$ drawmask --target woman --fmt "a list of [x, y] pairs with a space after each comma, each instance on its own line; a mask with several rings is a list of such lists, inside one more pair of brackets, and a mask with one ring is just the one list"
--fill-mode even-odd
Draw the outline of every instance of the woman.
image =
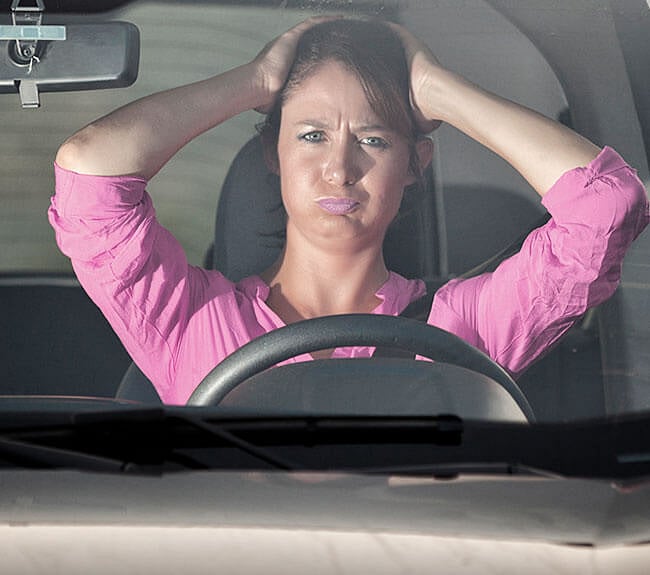
[[[425, 292], [422, 281], [405, 279], [385, 269], [381, 248], [385, 232], [398, 210], [404, 188], [415, 181], [432, 156], [432, 142], [423, 136], [443, 121], [451, 124], [506, 159], [541, 195], [554, 219], [530, 235], [519, 254], [503, 263], [494, 273], [447, 284], [435, 296], [428, 322], [454, 333], [483, 350], [516, 376], [554, 343], [586, 309], [608, 298], [616, 287], [625, 250], [649, 221], [646, 194], [635, 174], [611, 148], [600, 149], [562, 125], [484, 91], [442, 67], [422, 43], [397, 25], [317, 17], [302, 23], [269, 44], [253, 61], [211, 79], [150, 96], [116, 111], [78, 132], [61, 147], [56, 159], [57, 190], [49, 213], [60, 247], [71, 258], [80, 281], [105, 314], [138, 365], [151, 380], [165, 403], [184, 403], [207, 372], [231, 352], [257, 336], [288, 323], [319, 316], [355, 312], [397, 314]], [[186, 142], [230, 117], [251, 108], [270, 113], [262, 133], [269, 167], [279, 175], [286, 216], [286, 247], [276, 263], [261, 273], [234, 284], [218, 273], [188, 266], [179, 244], [157, 223], [145, 185]], [[315, 357], [368, 357], [373, 349], [362, 347], [323, 351], [293, 359], [298, 362]]]

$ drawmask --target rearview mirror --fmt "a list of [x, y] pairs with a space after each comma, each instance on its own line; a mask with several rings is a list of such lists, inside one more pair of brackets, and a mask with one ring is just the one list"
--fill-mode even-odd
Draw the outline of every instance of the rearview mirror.
[[131, 86], [137, 77], [139, 60], [139, 30], [134, 24], [123, 22], [108, 22], [95, 24], [77, 24], [62, 26], [0, 26], [0, 93], [19, 92], [23, 107], [34, 108], [39, 106], [39, 92], [73, 91]]

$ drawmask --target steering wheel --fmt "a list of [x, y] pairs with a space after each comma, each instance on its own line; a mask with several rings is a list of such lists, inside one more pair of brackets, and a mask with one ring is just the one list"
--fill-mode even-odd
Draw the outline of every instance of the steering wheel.
[[482, 374], [492, 379], [506, 390], [531, 422], [535, 420], [532, 409], [523, 393], [506, 371], [482, 352], [451, 333], [414, 319], [376, 314], [344, 314], [301, 321], [272, 331], [246, 344], [226, 358], [206, 375], [188, 400], [188, 405], [202, 406], [219, 404], [228, 393], [252, 376], [296, 355], [329, 348], [364, 345], [402, 349], [437, 361], [460, 366]]

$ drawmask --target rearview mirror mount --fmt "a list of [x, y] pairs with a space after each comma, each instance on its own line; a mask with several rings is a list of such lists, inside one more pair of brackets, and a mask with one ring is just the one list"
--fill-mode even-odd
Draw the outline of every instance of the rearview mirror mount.
[[75, 24], [63, 26], [44, 26], [40, 24], [42, 11], [35, 9], [20, 13], [20, 9], [12, 14], [13, 26], [0, 26], [0, 93], [18, 92], [23, 108], [36, 108], [40, 106], [39, 92], [75, 91], [122, 87], [130, 86], [137, 79], [139, 60], [139, 30], [134, 24], [118, 21], [93, 24]]

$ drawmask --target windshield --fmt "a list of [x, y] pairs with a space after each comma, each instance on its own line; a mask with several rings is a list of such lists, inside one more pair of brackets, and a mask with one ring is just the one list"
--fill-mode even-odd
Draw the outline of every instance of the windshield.
[[[91, 409], [142, 402], [221, 404], [221, 413], [256, 415], [334, 414], [435, 416], [447, 412], [469, 420], [557, 423], [609, 419], [650, 410], [649, 319], [647, 207], [638, 194], [617, 256], [609, 261], [609, 243], [578, 224], [565, 224], [579, 208], [563, 207], [556, 188], [541, 203], [539, 194], [554, 185], [532, 175], [491, 140], [500, 126], [488, 112], [475, 127], [448, 120], [412, 145], [421, 161], [420, 187], [396, 204], [394, 221], [381, 228], [392, 201], [381, 195], [373, 220], [386, 236], [382, 260], [389, 272], [364, 301], [325, 315], [345, 315], [337, 325], [323, 324], [280, 340], [268, 357], [262, 346], [228, 364], [226, 389], [191, 395], [206, 374], [204, 355], [219, 347], [218, 361], [260, 334], [310, 317], [287, 290], [285, 233], [310, 237], [312, 228], [300, 227], [300, 198], [312, 181], [299, 179], [303, 146], [328, 150], [354, 134], [354, 160], [309, 160], [332, 179], [344, 169], [344, 192], [318, 199], [323, 214], [352, 221], [362, 209], [369, 187], [354, 170], [383, 170], [381, 181], [402, 188], [416, 181], [409, 168], [399, 171], [403, 123], [383, 116], [364, 91], [348, 90], [351, 65], [307, 72], [286, 95], [282, 118], [299, 117], [301, 148], [280, 129], [275, 161], [259, 136], [268, 106], [246, 103], [252, 95], [231, 78], [223, 85], [238, 88], [227, 97], [242, 106], [194, 132], [180, 148], [149, 171], [125, 170], [143, 220], [130, 233], [116, 237], [105, 213], [86, 218], [74, 212], [64, 221], [64, 200], [49, 200], [68, 175], [85, 170], [60, 164], [56, 185], [53, 163], [63, 142], [92, 122], [141, 98], [224, 74], [254, 60], [266, 44], [312, 15], [336, 14], [397, 22], [424, 43], [444, 68], [508, 102], [520, 104], [575, 131], [604, 153], [576, 188], [624, 169], [628, 184], [635, 178], [627, 163], [647, 186], [650, 135], [647, 37], [648, 7], [643, 1], [574, 1], [538, 8], [536, 2], [393, 0], [263, 2], [175, 1], [96, 2], [92, 14], [76, 2], [46, 2], [41, 24], [65, 26], [127, 22], [138, 28], [138, 75], [118, 87], [72, 91], [31, 90], [25, 69], [46, 64], [55, 50], [20, 65], [10, 55], [13, 40], [0, 39], [1, 58], [0, 281], [2, 375], [0, 396], [102, 397]], [[545, 256], [501, 280], [507, 288], [476, 304], [476, 336], [458, 310], [470, 306], [467, 291], [455, 288], [453, 307], [447, 285], [479, 286], [509, 256], [523, 251]], [[181, 249], [191, 270], [191, 311], [184, 302], [185, 280], [155, 259], [141, 260], [133, 245], [137, 243]], [[357, 312], [397, 315], [426, 292], [442, 294], [411, 324], [367, 326]], [[314, 248], [302, 276], [292, 275], [304, 296], [320, 272], [323, 286], [348, 276]], [[417, 355], [442, 354], [414, 369], [392, 355], [349, 366], [348, 357], [367, 358], [363, 350], [388, 347], [393, 342]], [[232, 283], [231, 300], [243, 311], [225, 327], [216, 325], [212, 308]], [[205, 115], [187, 93], [179, 93], [163, 117], [171, 125], [183, 114]], [[484, 335], [505, 320], [505, 307], [521, 318], [492, 348]], [[334, 120], [323, 117], [332, 100], [304, 96], [326, 86], [343, 101]], [[331, 225], [324, 233], [362, 249], [358, 233]], [[290, 363], [286, 371], [258, 379], [292, 352], [315, 361]], [[453, 335], [420, 333], [419, 326], [437, 313], [449, 319], [437, 326]], [[535, 332], [550, 310], [584, 301], [590, 309], [564, 311]], [[110, 302], [105, 295], [109, 267], [111, 278], [134, 270], [130, 286], [120, 277]], [[557, 273], [564, 259], [589, 249], [588, 271], [569, 263]], [[48, 403], [7, 403], [13, 410], [51, 409]], [[11, 2], [0, 2], [0, 24], [11, 25]], [[157, 380], [144, 391], [124, 375], [137, 370], [140, 380]], [[527, 337], [538, 346], [528, 356], [516, 346]], [[153, 131], [144, 140], [153, 145], [164, 138]], [[584, 279], [593, 271], [610, 287]], [[544, 292], [528, 293], [533, 282], [546, 285]], [[74, 249], [65, 233], [77, 225]], [[160, 224], [153, 237], [144, 236], [154, 220]], [[565, 294], [563, 278], [579, 278]], [[124, 245], [129, 253], [105, 264]], [[554, 232], [560, 240], [541, 245]], [[367, 331], [370, 343], [355, 340]], [[545, 166], [546, 155], [530, 163]], [[238, 381], [256, 375], [246, 386]]]

